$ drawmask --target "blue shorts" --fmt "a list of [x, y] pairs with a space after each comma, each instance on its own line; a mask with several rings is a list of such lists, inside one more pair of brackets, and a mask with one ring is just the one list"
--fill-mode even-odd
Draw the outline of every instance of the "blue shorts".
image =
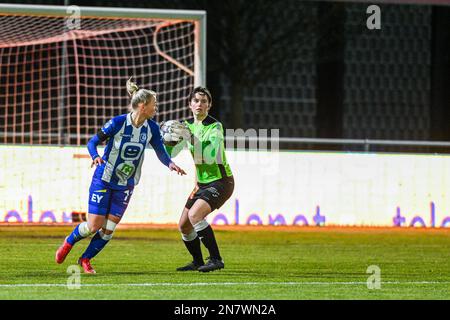
[[89, 191], [89, 204], [88, 206], [89, 210], [88, 212], [92, 214], [103, 215], [111, 214], [118, 217], [122, 217], [127, 207], [133, 192], [133, 187], [123, 190], [115, 190], [110, 188], [101, 180], [93, 178]]

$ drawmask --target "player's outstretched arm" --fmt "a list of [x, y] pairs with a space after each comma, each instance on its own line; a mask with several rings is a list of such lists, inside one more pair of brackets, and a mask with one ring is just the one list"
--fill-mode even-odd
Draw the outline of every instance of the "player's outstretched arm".
[[154, 150], [158, 158], [165, 166], [169, 167], [170, 163], [172, 162], [170, 157], [168, 153], [164, 147], [161, 136], [158, 129], [156, 129], [152, 128], [152, 137], [150, 141], [150, 143]]

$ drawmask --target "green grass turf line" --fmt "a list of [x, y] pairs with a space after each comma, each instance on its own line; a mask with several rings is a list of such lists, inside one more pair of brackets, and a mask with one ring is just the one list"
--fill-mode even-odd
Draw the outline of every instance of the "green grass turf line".
[[[377, 230], [298, 228], [290, 231], [264, 230], [216, 230], [216, 235], [225, 263], [225, 269], [210, 273], [189, 272], [185, 273], [176, 272], [175, 268], [188, 262], [190, 258], [180, 238], [179, 232], [174, 229], [118, 229], [110, 243], [92, 262], [98, 273], [94, 275], [81, 274], [81, 288], [71, 290], [66, 286], [69, 275], [66, 270], [70, 265], [74, 265], [88, 244], [88, 239], [78, 242], [62, 266], [54, 262], [55, 251], [72, 228], [33, 226], [26, 227], [0, 226], [0, 299], [194, 299], [227, 299], [238, 300], [261, 299], [265, 300], [288, 299], [450, 299], [450, 230]], [[377, 265], [381, 271], [381, 289], [368, 289], [366, 268], [371, 265]], [[203, 246], [204, 258], [208, 255]]]

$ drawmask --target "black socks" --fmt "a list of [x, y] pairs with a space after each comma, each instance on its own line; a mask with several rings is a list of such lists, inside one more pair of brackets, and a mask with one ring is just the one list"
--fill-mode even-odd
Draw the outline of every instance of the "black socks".
[[206, 228], [200, 231], [197, 231], [198, 236], [201, 240], [202, 242], [208, 250], [210, 254], [210, 257], [215, 259], [222, 260], [217, 243], [215, 237], [214, 233], [210, 225], [209, 224]]
[[190, 241], [183, 240], [184, 243], [187, 249], [192, 256], [193, 256], [194, 262], [197, 265], [203, 265], [204, 263], [200, 245], [200, 241], [198, 235], [194, 240]]

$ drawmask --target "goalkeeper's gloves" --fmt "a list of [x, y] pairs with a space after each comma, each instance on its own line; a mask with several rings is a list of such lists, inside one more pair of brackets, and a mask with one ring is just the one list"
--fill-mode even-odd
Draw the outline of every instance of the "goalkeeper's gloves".
[[[166, 122], [167, 128], [161, 132], [164, 144], [171, 146], [175, 145], [184, 140], [192, 141], [192, 135], [189, 129], [183, 124], [174, 120], [170, 122], [168, 127]], [[165, 123], [163, 121], [159, 126], [163, 127]]]
[[186, 140], [191, 141], [193, 135], [187, 126], [181, 123], [173, 123], [170, 128], [171, 133], [176, 137], [179, 137], [180, 141], [182, 140]]

